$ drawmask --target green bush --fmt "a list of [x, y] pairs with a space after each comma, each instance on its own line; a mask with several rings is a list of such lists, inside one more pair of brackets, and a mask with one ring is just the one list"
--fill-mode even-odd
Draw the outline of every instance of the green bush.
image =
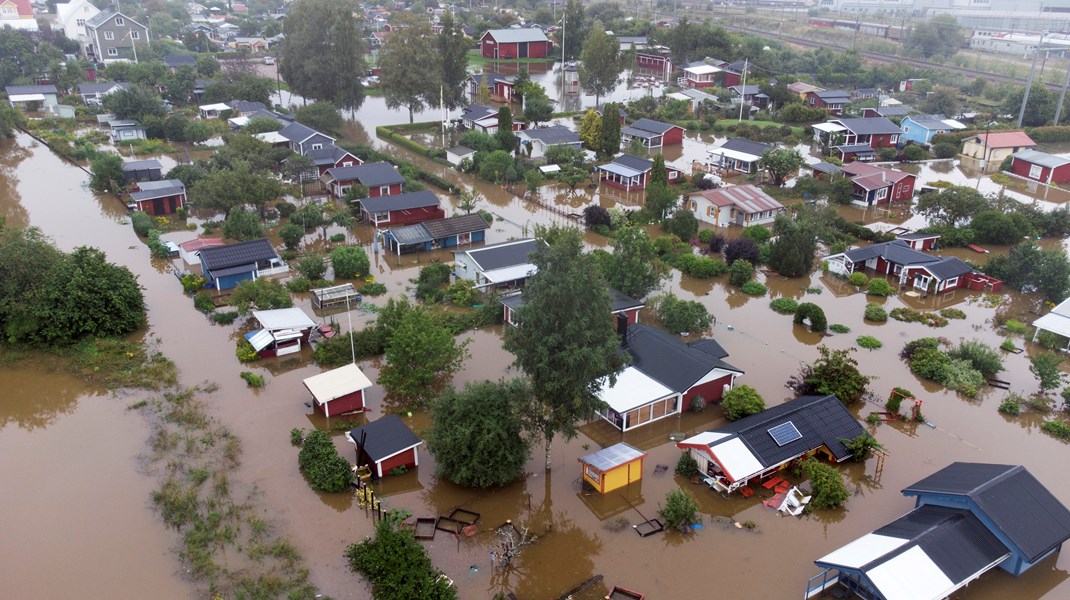
[[681, 300], [671, 293], [657, 297], [654, 302], [656, 315], [666, 329], [675, 333], [689, 332], [696, 333], [705, 331], [711, 324], [712, 318], [707, 309], [704, 305], [696, 301]]
[[682, 452], [677, 464], [675, 473], [688, 478], [701, 475], [697, 462], [688, 450], [686, 450]]
[[847, 279], [850, 284], [857, 287], [862, 287], [866, 285], [869, 280], [865, 274], [861, 272], [854, 272], [849, 275]]
[[1004, 339], [1000, 346], [1001, 349], [1006, 351], [1013, 352], [1017, 350], [1017, 348], [1013, 341], [1008, 338]]
[[214, 322], [225, 325], [233, 323], [240, 315], [237, 311], [232, 310], [230, 311], [218, 311], [213, 313], [211, 318]]
[[180, 281], [186, 294], [192, 294], [203, 288], [206, 280], [200, 275], [190, 273], [181, 277]]
[[322, 279], [327, 269], [326, 262], [323, 257], [317, 254], [311, 254], [303, 257], [296, 263], [296, 268], [300, 275], [309, 280], [315, 280]]
[[861, 347], [872, 350], [881, 348], [883, 344], [876, 338], [871, 336], [859, 336], [856, 340], [857, 344]]
[[785, 297], [781, 297], [770, 301], [770, 308], [776, 312], [783, 314], [794, 314], [798, 308], [799, 304], [796, 300]]
[[696, 501], [686, 490], [674, 489], [666, 493], [665, 506], [658, 510], [666, 527], [681, 533], [692, 533], [691, 525], [697, 521], [698, 506]]
[[976, 370], [987, 376], [992, 376], [1003, 370], [1003, 361], [1002, 356], [998, 351], [977, 339], [962, 342], [948, 353], [954, 359], [960, 359], [968, 361]]
[[365, 284], [361, 287], [360, 292], [363, 295], [374, 297], [387, 293], [387, 288], [384, 284], [377, 282], [371, 282]]
[[938, 382], [943, 382], [945, 378], [947, 370], [950, 366], [951, 360], [948, 355], [935, 348], [923, 347], [914, 351], [909, 359], [909, 363], [911, 372], [925, 379]]
[[700, 257], [690, 253], [685, 253], [676, 258], [674, 265], [683, 272], [688, 275], [700, 279], [706, 279], [718, 276], [728, 271], [729, 267], [720, 259], [705, 257]]
[[262, 388], [265, 384], [264, 376], [247, 371], [242, 371], [239, 376], [244, 380], [245, 380], [248, 386], [254, 388]]
[[454, 600], [457, 596], [456, 591], [433, 565], [424, 547], [414, 537], [412, 528], [404, 526], [404, 520], [410, 515], [405, 512], [392, 510], [375, 525], [375, 538], [367, 537], [359, 543], [349, 545], [344, 553], [351, 570], [361, 573], [371, 584], [372, 596], [378, 600], [408, 600], [414, 598], [433, 600]]
[[194, 297], [194, 305], [196, 309], [206, 313], [209, 313], [215, 310], [215, 307], [212, 295], [206, 291], [199, 291]]
[[290, 434], [290, 441], [293, 446], [302, 446], [304, 439], [304, 431], [299, 428], [292, 428]]
[[151, 215], [142, 211], [136, 211], [131, 214], [131, 220], [132, 226], [136, 234], [143, 237], [147, 237], [149, 230], [153, 228], [153, 221]]
[[863, 462], [868, 458], [872, 450], [879, 450], [883, 448], [871, 434], [864, 432], [853, 438], [839, 440], [850, 453], [853, 461], [858, 462]]
[[956, 144], [944, 142], [946, 143], [941, 143], [933, 145], [933, 151], [936, 157], [942, 159], [953, 158], [958, 152], [958, 148]]
[[966, 319], [966, 313], [960, 309], [952, 308], [946, 308], [939, 311], [939, 315], [945, 318], [950, 319]]
[[822, 309], [818, 306], [812, 303], [800, 303], [793, 320], [794, 324], [802, 324], [805, 320], [809, 319], [811, 332], [824, 332], [827, 328], [827, 319]]
[[354, 476], [349, 462], [339, 455], [329, 434], [322, 431], [312, 431], [305, 438], [298, 459], [300, 469], [306, 474], [313, 489], [326, 492], [339, 492], [347, 489], [353, 481]]
[[867, 320], [877, 322], [883, 322], [887, 321], [888, 315], [884, 308], [880, 305], [875, 303], [868, 303], [865, 308], [864, 317]]
[[1012, 334], [1024, 335], [1028, 330], [1028, 326], [1021, 321], [1014, 319], [1009, 319], [1004, 323], [1004, 327]]
[[1017, 401], [1015, 395], [1012, 394], [1003, 400], [997, 409], [1001, 413], [1013, 416], [1019, 415], [1021, 411], [1021, 403]]
[[976, 370], [968, 360], [952, 358], [944, 371], [943, 379], [938, 381], [949, 389], [953, 389], [968, 397], [975, 397], [985, 382], [984, 377], [980, 371]]
[[738, 385], [725, 394], [722, 400], [722, 407], [728, 420], [733, 421], [761, 412], [765, 409], [764, 401], [755, 389], [746, 385]]
[[370, 263], [369, 258], [364, 249], [356, 246], [342, 246], [334, 249], [331, 253], [331, 263], [333, 267], [336, 278], [348, 279], [352, 279], [363, 276], [368, 274], [370, 270]]
[[753, 264], [745, 260], [739, 259], [733, 262], [728, 268], [728, 279], [730, 284], [739, 287], [751, 280], [754, 275], [754, 268]]
[[741, 234], [743, 237], [751, 239], [757, 244], [761, 244], [769, 240], [772, 236], [772, 232], [764, 226], [760, 225], [752, 225], [744, 228]]
[[1049, 331], [1039, 331], [1035, 336], [1034, 341], [1047, 350], [1061, 350], [1067, 347], [1069, 340], [1065, 337]]
[[924, 147], [916, 144], [912, 144], [905, 147], [902, 152], [904, 160], [912, 162], [916, 161], [925, 160], [930, 157], [929, 151]]
[[1041, 429], [1049, 434], [1062, 439], [1070, 439], [1070, 423], [1064, 420], [1054, 419], [1052, 420], [1046, 421], [1041, 425]]
[[711, 229], [704, 229], [699, 232], [698, 237], [699, 241], [704, 245], [708, 245], [712, 240], [715, 235], [715, 231]]
[[444, 263], [434, 263], [421, 269], [417, 281], [417, 285], [415, 293], [416, 298], [429, 303], [441, 302], [445, 294], [445, 288], [450, 279], [450, 267]]
[[896, 291], [895, 289], [886, 279], [876, 278], [869, 282], [868, 287], [868, 294], [880, 296], [887, 296], [894, 295]]
[[829, 326], [829, 330], [833, 331], [834, 333], [845, 334], [850, 332], [852, 330], [848, 326], [841, 324], [834, 324]]
[[821, 463], [815, 458], [811, 457], [802, 462], [802, 470], [810, 481], [812, 496], [810, 503], [806, 507], [807, 512], [835, 508], [843, 504], [849, 496], [849, 492], [839, 472], [831, 466]]
[[257, 352], [249, 342], [243, 337], [238, 340], [236, 344], [236, 355], [240, 362], [250, 362], [256, 360], [258, 356]]
[[273, 279], [259, 278], [255, 280], [242, 281], [234, 288], [228, 302], [241, 313], [246, 314], [250, 309], [265, 310], [293, 307], [293, 301], [289, 292], [284, 285]]
[[312, 286], [312, 282], [306, 277], [302, 275], [298, 275], [289, 279], [284, 284], [287, 290], [293, 293], [305, 293], [309, 292]]
[[750, 280], [743, 284], [740, 289], [745, 294], [753, 296], [763, 296], [767, 293], [768, 289], [766, 286], [755, 280]]

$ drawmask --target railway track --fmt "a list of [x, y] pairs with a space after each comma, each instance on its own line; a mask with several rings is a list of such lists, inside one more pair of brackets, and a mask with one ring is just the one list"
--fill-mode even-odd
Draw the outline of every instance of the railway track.
[[[863, 51], [858, 53], [863, 59], [881, 63], [898, 64], [903, 63], [924, 68], [962, 74], [971, 77], [982, 77], [994, 82], [1007, 82], [1024, 85], [1027, 79], [949, 65], [943, 65], [922, 60]], [[818, 48], [825, 47], [833, 50], [846, 51], [851, 49], [839, 45], [763, 31], [749, 28], [730, 25], [722, 22], [721, 25], [726, 29], [737, 32], [750, 34], [810, 48]], [[1048, 88], [1058, 92], [1062, 86], [1052, 83], [1045, 83]]]

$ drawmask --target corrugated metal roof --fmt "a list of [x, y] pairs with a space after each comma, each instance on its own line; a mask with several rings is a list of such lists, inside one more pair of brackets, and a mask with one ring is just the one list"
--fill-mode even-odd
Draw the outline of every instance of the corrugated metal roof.
[[587, 464], [604, 473], [604, 472], [644, 457], [648, 454], [641, 451], [625, 443], [621, 442], [580, 458], [580, 462]]
[[748, 214], [758, 213], [772, 210], [777, 211], [785, 209], [784, 205], [753, 184], [728, 186], [698, 193], [713, 203], [719, 206], [726, 206], [731, 205]]
[[301, 308], [295, 307], [290, 308], [276, 309], [256, 311], [252, 311], [252, 316], [260, 323], [262, 327], [269, 330], [292, 329], [300, 330], [315, 327], [315, 323]]
[[422, 208], [426, 207], [439, 206], [439, 198], [432, 192], [428, 190], [419, 191], [387, 196], [369, 197], [358, 201], [367, 212], [374, 213]]
[[537, 28], [518, 28], [516, 29], [504, 29], [488, 30], [483, 37], [489, 35], [498, 43], [539, 42], [546, 42], [548, 39], [543, 31]]
[[1019, 160], [1049, 168], [1057, 168], [1070, 163], [1070, 159], [1043, 152], [1030, 149], [1026, 149], [1013, 154], [1014, 159]]

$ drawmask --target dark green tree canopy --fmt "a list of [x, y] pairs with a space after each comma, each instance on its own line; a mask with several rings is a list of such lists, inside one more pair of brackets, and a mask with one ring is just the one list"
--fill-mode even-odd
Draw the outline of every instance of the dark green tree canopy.
[[579, 73], [581, 84], [587, 93], [595, 95], [596, 99], [596, 105], [600, 103], [600, 98], [615, 89], [622, 69], [619, 42], [616, 38], [606, 33], [601, 22], [596, 21], [587, 36], [583, 43]]
[[331, 101], [337, 106], [347, 109], [358, 109], [364, 100], [364, 91], [361, 79], [366, 69], [363, 44], [351, 5], [333, 0], [298, 0], [284, 22], [285, 36], [280, 49], [279, 69], [282, 76], [294, 91], [308, 98]]

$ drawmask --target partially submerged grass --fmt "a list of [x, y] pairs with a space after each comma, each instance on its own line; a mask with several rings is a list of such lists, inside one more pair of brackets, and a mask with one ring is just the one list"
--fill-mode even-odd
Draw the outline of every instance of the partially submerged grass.
[[175, 385], [177, 381], [177, 370], [173, 362], [161, 353], [154, 342], [144, 343], [129, 342], [117, 339], [87, 339], [60, 353], [69, 358], [69, 369], [88, 381], [100, 384], [110, 389], [135, 388], [158, 390]]

